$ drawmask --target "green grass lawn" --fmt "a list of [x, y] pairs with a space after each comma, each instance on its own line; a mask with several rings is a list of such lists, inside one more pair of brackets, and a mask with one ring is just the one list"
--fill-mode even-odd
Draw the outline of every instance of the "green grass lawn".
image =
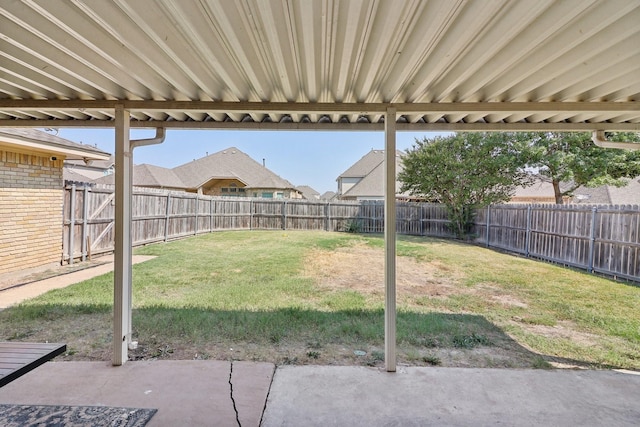
[[[377, 365], [382, 362], [384, 343], [384, 285], [383, 280], [383, 237], [319, 232], [238, 231], [209, 234], [170, 243], [152, 245], [136, 250], [137, 254], [156, 255], [155, 259], [134, 266], [133, 329], [140, 348], [130, 354], [134, 358], [265, 360], [277, 363], [308, 363]], [[398, 362], [413, 365], [524, 367], [547, 367], [553, 364], [640, 369], [640, 288], [540, 262], [524, 259], [453, 241], [399, 236], [398, 311]], [[61, 290], [56, 290], [0, 312], [0, 340], [68, 342], [67, 360], [109, 360], [111, 342], [113, 274], [107, 274]], [[326, 258], [328, 264], [322, 269], [309, 267]], [[343, 263], [342, 270], [335, 270], [335, 263]], [[355, 350], [366, 351], [366, 356], [356, 355]]]

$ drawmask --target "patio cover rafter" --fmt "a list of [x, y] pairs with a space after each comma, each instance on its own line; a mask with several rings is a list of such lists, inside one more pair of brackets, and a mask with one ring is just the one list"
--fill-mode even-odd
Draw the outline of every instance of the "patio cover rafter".
[[[113, 127], [115, 120], [115, 109], [119, 108], [148, 115], [158, 112], [164, 114], [203, 113], [206, 120], [130, 120], [131, 128], [152, 128], [282, 130], [314, 130], [367, 131], [384, 129], [384, 114], [390, 107], [397, 111], [397, 131], [435, 130], [446, 131], [586, 131], [598, 130], [640, 131], [640, 121], [625, 121], [624, 116], [640, 116], [640, 103], [636, 102], [473, 102], [451, 103], [334, 103], [256, 102], [174, 101], [103, 100], [24, 100], [0, 99], [0, 110], [19, 110], [23, 113], [49, 114], [98, 113], [105, 118], [77, 119], [0, 119], [0, 127], [30, 126], [47, 127]], [[289, 120], [274, 121], [267, 117], [264, 121], [255, 121], [249, 115], [256, 113], [285, 115]], [[606, 116], [611, 120], [577, 121], [563, 119], [578, 114], [596, 117]], [[249, 120], [214, 120], [212, 114], [240, 114]], [[302, 120], [300, 118], [319, 114], [326, 116], [326, 122]], [[449, 116], [474, 116], [473, 122], [464, 118], [449, 122]], [[544, 115], [547, 120], [532, 120], [528, 117]], [[339, 115], [340, 119], [336, 121], [329, 120], [328, 115]], [[517, 121], [510, 119], [514, 114], [524, 118]], [[410, 121], [406, 118], [418, 115], [420, 119]], [[495, 116], [503, 116], [502, 120], [490, 120]], [[378, 121], [370, 121], [371, 116], [378, 117]]]
[[207, 112], [241, 112], [248, 113], [257, 112], [283, 114], [297, 113], [352, 114], [365, 114], [378, 113], [383, 114], [390, 108], [394, 108], [398, 114], [453, 114], [542, 113], [615, 113], [619, 114], [640, 112], [640, 102], [471, 102], [397, 103], [323, 103], [301, 102], [231, 102], [197, 101], [101, 100], [68, 100], [0, 99], [0, 110], [9, 109], [18, 109], [24, 111], [66, 111], [111, 110], [119, 106], [130, 111], [143, 111], [182, 112], [186, 111]]

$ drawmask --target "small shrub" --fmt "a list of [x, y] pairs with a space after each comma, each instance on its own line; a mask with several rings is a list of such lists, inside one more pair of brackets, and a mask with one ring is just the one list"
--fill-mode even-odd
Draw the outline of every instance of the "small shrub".
[[366, 363], [367, 366], [375, 366], [380, 363], [383, 362], [385, 357], [384, 352], [376, 350], [375, 350], [370, 353], [370, 354], [365, 363]]
[[435, 366], [441, 365], [441, 359], [438, 357], [434, 355], [424, 355], [422, 359], [424, 362], [430, 365]]
[[311, 341], [307, 342], [307, 347], [313, 349], [319, 349], [323, 346], [322, 345], [318, 340], [313, 340], [315, 341]]
[[362, 230], [362, 225], [359, 221], [355, 220], [349, 220], [344, 223], [343, 227], [343, 231], [349, 233], [360, 233]]
[[536, 369], [551, 369], [554, 367], [542, 357], [538, 356], [532, 361], [531, 368]]
[[298, 358], [296, 357], [291, 358], [287, 356], [286, 355], [283, 359], [283, 365], [294, 365], [298, 364]]
[[489, 346], [493, 344], [491, 342], [486, 336], [473, 333], [470, 335], [457, 335], [453, 337], [452, 342], [453, 346], [460, 348], [471, 349], [481, 345]]

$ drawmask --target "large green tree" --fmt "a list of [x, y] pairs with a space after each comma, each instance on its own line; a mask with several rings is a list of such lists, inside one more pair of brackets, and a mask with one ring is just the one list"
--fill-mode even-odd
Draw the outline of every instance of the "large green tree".
[[516, 186], [525, 184], [531, 178], [524, 170], [527, 152], [514, 133], [459, 133], [451, 136], [417, 140], [403, 158], [403, 169], [398, 175], [403, 191], [430, 201], [444, 204], [447, 208], [453, 232], [461, 239], [468, 233], [474, 209], [509, 200]]
[[[640, 151], [630, 151], [598, 147], [592, 142], [590, 133], [570, 132], [533, 132], [518, 135], [527, 144], [529, 152], [529, 166], [539, 169], [539, 174], [547, 178], [553, 185], [556, 203], [562, 205], [564, 197], [571, 196], [576, 189], [581, 186], [592, 187], [603, 185], [623, 186], [627, 182], [622, 178], [630, 178], [640, 175]], [[612, 141], [640, 141], [640, 134], [627, 132], [606, 134], [607, 138]]]

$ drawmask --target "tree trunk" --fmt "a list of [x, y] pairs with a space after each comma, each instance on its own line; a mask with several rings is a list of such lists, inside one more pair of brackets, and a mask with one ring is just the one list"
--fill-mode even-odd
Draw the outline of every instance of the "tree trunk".
[[552, 183], [554, 191], [555, 199], [555, 203], [558, 204], [562, 205], [563, 203], [563, 194], [561, 193], [560, 186], [560, 182], [557, 180], [553, 180]]

